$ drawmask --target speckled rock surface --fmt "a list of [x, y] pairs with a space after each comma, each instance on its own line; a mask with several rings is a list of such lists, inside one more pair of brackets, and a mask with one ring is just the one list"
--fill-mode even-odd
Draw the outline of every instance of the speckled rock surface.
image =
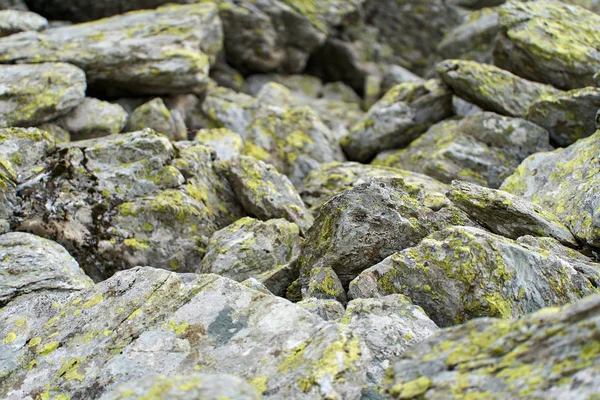
[[[81, 140], [105, 136], [120, 133], [124, 128], [127, 122], [128, 114], [120, 105], [98, 100], [94, 98], [85, 98], [81, 103], [67, 114], [54, 122], [67, 131], [68, 131], [72, 140]], [[149, 125], [145, 127], [153, 127]]]
[[[463, 323], [471, 319], [484, 316], [510, 319], [550, 306], [564, 305], [598, 292], [597, 285], [600, 278], [600, 267], [596, 267], [591, 278], [586, 263], [580, 268], [576, 264], [548, 252], [537, 252], [513, 241], [477, 228], [455, 226], [433, 234], [416, 246], [397, 253], [363, 272], [350, 284], [349, 297], [377, 297], [395, 293], [401, 293], [411, 298], [414, 304], [421, 306], [432, 320], [442, 327]], [[586, 272], [579, 272], [582, 267]]]
[[0, 127], [23, 126], [34, 126], [63, 115], [67, 113], [83, 101], [86, 88], [86, 76], [82, 70], [72, 65], [61, 63], [45, 63], [41, 64], [21, 65], [0, 65], [0, 84], [2, 88], [2, 96], [0, 100]]
[[325, 267], [319, 267], [311, 269], [308, 278], [307, 286], [302, 288], [302, 295], [303, 299], [311, 298], [324, 299], [330, 299], [335, 300], [343, 304], [347, 302], [346, 294], [341, 282], [332, 268], [327, 266]]
[[2, 10], [0, 13], [0, 37], [10, 35], [16, 33], [30, 31], [39, 31], [48, 27], [48, 20], [41, 16], [32, 12], [15, 10]]
[[319, 299], [312, 297], [314, 298], [308, 298], [297, 303], [296, 304], [301, 307], [314, 314], [319, 316], [327, 321], [331, 321], [339, 319], [343, 317], [345, 310], [342, 304], [335, 300], [329, 299]]
[[171, 112], [165, 105], [161, 98], [156, 98], [137, 107], [130, 115], [127, 125], [127, 131], [131, 132], [149, 128], [168, 137], [171, 140], [185, 140], [187, 137], [187, 129], [182, 117], [177, 111]]
[[194, 137], [194, 140], [204, 145], [213, 148], [217, 155], [220, 160], [227, 161], [239, 156], [242, 153], [244, 146], [241, 136], [225, 128], [218, 128], [214, 129], [207, 129], [199, 130]]

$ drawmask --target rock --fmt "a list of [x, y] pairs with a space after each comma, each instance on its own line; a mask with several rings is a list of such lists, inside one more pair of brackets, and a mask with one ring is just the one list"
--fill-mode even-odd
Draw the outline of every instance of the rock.
[[40, 33], [31, 32], [0, 38], [0, 63], [59, 61], [71, 63], [86, 71], [89, 85], [100, 88], [125, 89], [136, 93], [151, 94], [176, 93], [203, 93], [207, 86], [209, 65], [222, 48], [222, 29], [216, 5], [207, 3], [182, 6], [167, 6], [154, 10], [136, 12], [97, 21], [92, 23], [53, 28]]
[[343, 160], [343, 155], [338, 144], [334, 142], [332, 133], [323, 123], [314, 111], [309, 107], [286, 108], [272, 107], [263, 107], [257, 111], [252, 122], [248, 127], [245, 145], [245, 154], [275, 166], [278, 171], [288, 176], [294, 185], [299, 185], [310, 171], [324, 163]]
[[263, 220], [282, 218], [294, 223], [300, 228], [301, 232], [306, 232], [313, 222], [313, 217], [308, 211], [289, 179], [279, 173], [273, 166], [247, 156], [243, 156], [231, 161], [226, 168], [226, 175], [239, 201], [248, 213], [256, 218]]
[[599, 391], [597, 376], [598, 354], [596, 341], [600, 296], [594, 296], [560, 309], [545, 309], [516, 321], [509, 321], [485, 318], [472, 321], [464, 325], [447, 329], [411, 348], [393, 368], [387, 390], [395, 398], [412, 398], [419, 395], [425, 398], [459, 398], [463, 396], [499, 398], [589, 398]]
[[210, 128], [226, 128], [240, 135], [244, 140], [247, 135], [247, 129], [252, 120], [254, 105], [255, 107], [255, 98], [246, 94], [233, 91], [233, 90], [221, 87], [214, 87], [209, 90], [205, 99], [201, 106], [203, 112], [208, 120]]
[[437, 64], [437, 70], [443, 82], [450, 87], [459, 97], [479, 106], [485, 110], [508, 116], [521, 117], [525, 116], [530, 106], [542, 96], [560, 94], [560, 91], [550, 86], [526, 80], [492, 65], [478, 63], [473, 61], [447, 60]]
[[270, 83], [265, 84], [257, 94], [255, 104], [260, 105], [268, 105], [287, 106], [292, 105], [295, 101], [294, 97], [291, 91], [286, 87], [280, 84], [272, 82], [268, 82]]
[[161, 98], [156, 98], [136, 108], [131, 115], [126, 129], [131, 132], [149, 128], [168, 137], [171, 140], [185, 140], [187, 137], [187, 129], [181, 115], [176, 111], [169, 111]]
[[242, 138], [237, 134], [225, 128], [221, 128], [219, 129], [205, 129], [197, 131], [194, 141], [200, 142], [203, 145], [210, 147], [215, 150], [217, 156], [220, 160], [227, 161], [240, 156], [244, 148], [244, 144]]
[[600, 89], [589, 87], [590, 88], [577, 89], [558, 95], [543, 96], [530, 106], [526, 118], [532, 122], [545, 128], [549, 132], [551, 140], [559, 146], [564, 147], [569, 146], [579, 139], [587, 137], [593, 134], [597, 128], [593, 117], [600, 106]]
[[295, 304], [305, 309], [313, 314], [318, 315], [326, 321], [333, 321], [339, 319], [343, 316], [345, 312], [344, 308], [341, 303], [335, 300], [327, 299], [320, 299], [314, 298], [308, 298]]
[[4, 10], [0, 12], [0, 37], [6, 36], [21, 32], [32, 31], [40, 31], [48, 27], [48, 21], [40, 15], [28, 11], [10, 10]]
[[0, 10], [15, 10], [28, 11], [28, 7], [27, 6], [24, 2], [23, 0], [0, 0]]
[[256, 277], [264, 272], [272, 270], [280, 266], [288, 264], [299, 248], [300, 239], [298, 226], [283, 219], [275, 219], [264, 222], [247, 217], [239, 220], [233, 224], [215, 233], [210, 240], [201, 268], [198, 268], [198, 273], [215, 273], [240, 282], [251, 277]]
[[374, 160], [374, 164], [410, 170], [428, 175], [445, 183], [450, 183], [456, 179], [462, 180], [497, 189], [504, 179], [512, 174], [523, 160], [533, 153], [550, 150], [548, 134], [544, 129], [522, 119], [505, 117], [492, 113], [486, 112], [476, 114], [460, 120], [447, 120], [433, 126], [422, 136], [411, 144], [407, 149], [382, 153]]
[[418, 173], [381, 166], [373, 165], [366, 165], [354, 162], [347, 162], [343, 163], [338, 162], [325, 164], [314, 170], [306, 177], [300, 194], [305, 204], [311, 209], [316, 211], [328, 200], [335, 195], [353, 187], [358, 181], [371, 178], [380, 177], [396, 177], [401, 178], [407, 183], [419, 186], [423, 186], [426, 191], [443, 195], [448, 189], [448, 186], [432, 178]]
[[335, 300], [343, 304], [347, 302], [346, 294], [341, 282], [332, 268], [328, 267], [317, 267], [310, 270], [307, 286], [302, 288], [302, 295], [303, 299], [311, 298], [324, 299], [330, 299]]
[[54, 123], [45, 123], [38, 126], [39, 129], [49, 134], [54, 140], [56, 144], [63, 143], [67, 143], [71, 141], [71, 137], [69, 132]]
[[[360, 104], [361, 98], [357, 94], [351, 87], [347, 85], [342, 82], [329, 82], [324, 85], [322, 90], [321, 95], [324, 99], [341, 102], [348, 103], [353, 103]], [[405, 72], [410, 73], [409, 70]]]
[[23, 126], [34, 126], [61, 116], [65, 114], [82, 102], [85, 95], [86, 85], [86, 77], [83, 71], [74, 66], [62, 63], [42, 63], [44, 64], [18, 65], [0, 65], [0, 86], [2, 86], [2, 98], [0, 102], [0, 127]]
[[380, 151], [402, 147], [407, 145], [434, 124], [439, 121], [450, 116], [452, 111], [451, 96], [447, 90], [434, 79], [423, 83], [405, 83], [394, 87], [379, 101], [370, 109], [365, 118], [352, 128], [350, 133], [342, 142], [342, 146], [347, 156], [353, 161], [368, 162]]
[[219, 86], [228, 88], [240, 92], [244, 91], [245, 83], [245, 78], [240, 72], [226, 63], [224, 53], [221, 53], [218, 57], [216, 63], [210, 67], [210, 77]]
[[324, 88], [323, 82], [319, 78], [309, 75], [301, 75], [297, 74], [293, 75], [285, 75], [272, 73], [268, 74], [253, 75], [247, 78], [246, 83], [247, 89], [250, 94], [254, 96], [257, 96], [264, 86], [270, 83], [277, 83], [286, 87], [291, 91], [294, 97], [306, 99], [315, 99], [320, 97]]
[[239, 378], [221, 374], [190, 374], [182, 376], [168, 376], [158, 375], [151, 378], [141, 378], [129, 383], [124, 383], [114, 390], [102, 396], [100, 400], [121, 400], [133, 396], [140, 398], [151, 396], [157, 400], [186, 400], [192, 398], [207, 400], [221, 400], [225, 398], [233, 400], [257, 400], [261, 398], [253, 387], [247, 382]]
[[600, 277], [600, 268], [596, 267], [593, 273], [595, 277], [591, 282], [585, 274], [579, 272], [576, 266], [549, 252], [537, 252], [529, 248], [521, 246], [515, 241], [489, 233], [477, 228], [455, 226], [433, 234], [416, 246], [397, 253], [365, 271], [350, 284], [349, 297], [376, 297], [396, 293], [401, 293], [411, 298], [414, 304], [421, 306], [432, 320], [441, 327], [463, 323], [471, 319], [484, 316], [511, 319], [545, 307], [562, 305], [598, 292], [594, 285]]
[[459, 208], [466, 212], [470, 218], [494, 233], [513, 239], [526, 235], [551, 237], [568, 246], [576, 247], [578, 243], [570, 232], [556, 216], [542, 207], [503, 191], [485, 188], [477, 185], [459, 181], [455, 181], [447, 195], [450, 200]]
[[94, 98], [85, 98], [81, 103], [67, 114], [54, 122], [70, 133], [73, 140], [81, 140], [105, 136], [120, 133], [127, 122], [128, 114], [120, 105], [98, 100]]
[[478, 106], [472, 103], [466, 101], [457, 96], [453, 96], [453, 113], [457, 116], [461, 117], [465, 117], [473, 115], [485, 111]]
[[39, 295], [43, 292], [59, 291], [66, 292], [72, 292], [84, 289], [94, 284], [80, 268], [78, 264], [63, 247], [51, 241], [26, 233], [11, 232], [0, 236], [0, 275], [2, 279], [0, 283], [0, 305], [5, 305], [17, 297], [32, 293]]
[[299, 274], [297, 264], [297, 258], [293, 258], [288, 264], [278, 266], [256, 277], [256, 280], [263, 285], [273, 294], [280, 297], [286, 297], [286, 291], [297, 279]]
[[386, 93], [396, 85], [409, 82], [422, 83], [425, 81], [424, 79], [405, 68], [398, 65], [390, 65], [385, 72], [381, 83], [381, 87], [382, 91]]
[[533, 2], [509, 2], [501, 7], [499, 13], [502, 29], [494, 51], [494, 63], [502, 68], [529, 79], [550, 84], [564, 90], [593, 86], [592, 76], [600, 69], [600, 32], [594, 27], [600, 25], [600, 16], [577, 6], [573, 6], [549, 1], [535, 1]]
[[249, 278], [240, 283], [245, 286], [249, 288], [257, 291], [261, 293], [269, 295], [273, 295], [274, 294], [270, 292], [268, 288], [255, 278]]
[[598, 195], [600, 189], [599, 180], [600, 169], [597, 165], [596, 156], [599, 150], [600, 130], [593, 135], [578, 141], [565, 149], [558, 149], [552, 152], [535, 154], [526, 159], [519, 167], [512, 176], [508, 177], [501, 186], [502, 190], [522, 197], [546, 208], [558, 216], [570, 230], [577, 239], [590, 245], [596, 247], [600, 246]]

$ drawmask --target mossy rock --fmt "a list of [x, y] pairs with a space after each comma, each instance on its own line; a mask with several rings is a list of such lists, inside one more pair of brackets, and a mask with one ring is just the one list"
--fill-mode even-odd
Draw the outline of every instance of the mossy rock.
[[[81, 103], [67, 114], [55, 121], [56, 124], [66, 130], [70, 135], [73, 140], [82, 140], [110, 135], [120, 133], [126, 125], [128, 117], [128, 113], [120, 105], [98, 100], [94, 98], [85, 98]], [[141, 129], [153, 127], [149, 124], [139, 128]]]

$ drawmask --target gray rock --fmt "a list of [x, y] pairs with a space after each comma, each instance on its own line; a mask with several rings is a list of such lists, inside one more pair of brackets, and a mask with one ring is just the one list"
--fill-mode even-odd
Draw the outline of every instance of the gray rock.
[[70, 133], [72, 140], [81, 140], [105, 136], [120, 133], [127, 123], [128, 114], [120, 105], [98, 100], [94, 98], [85, 98], [81, 103], [67, 114], [54, 122]]
[[457, 96], [453, 96], [453, 112], [456, 116], [461, 117], [465, 117], [473, 115], [484, 111], [480, 107], [461, 98]]
[[71, 63], [86, 71], [89, 84], [99, 87], [121, 88], [138, 93], [203, 93], [207, 86], [209, 65], [222, 47], [222, 29], [217, 7], [211, 3], [182, 6], [166, 6], [159, 9], [136, 12], [97, 21], [92, 23], [53, 28], [40, 33], [30, 32], [0, 38], [0, 63], [58, 61]]
[[525, 116], [532, 103], [542, 96], [562, 93], [553, 87], [524, 79], [492, 65], [478, 63], [473, 61], [447, 60], [437, 64], [437, 70], [443, 82], [450, 87], [459, 97], [479, 106], [485, 110], [508, 116], [519, 117]]
[[204, 101], [201, 106], [202, 111], [206, 117], [211, 128], [226, 128], [240, 135], [244, 140], [247, 135], [247, 129], [252, 120], [255, 103], [256, 99], [246, 94], [222, 87], [215, 87], [210, 88]]
[[180, 115], [177, 111], [171, 112], [165, 105], [161, 98], [156, 98], [141, 105], [134, 110], [130, 116], [127, 125], [127, 130], [131, 132], [149, 128], [168, 137], [171, 140], [185, 140], [187, 137], [187, 129]]
[[549, 132], [551, 140], [559, 146], [564, 147], [568, 146], [580, 139], [592, 135], [597, 129], [594, 119], [594, 115], [600, 107], [600, 88], [590, 88], [577, 89], [558, 95], [545, 96], [540, 98], [530, 106], [526, 118], [532, 122], [545, 128]]
[[326, 321], [333, 321], [342, 318], [345, 312], [344, 308], [340, 302], [330, 299], [326, 299], [308, 298], [295, 304], [305, 309], [313, 314], [318, 315]]
[[210, 240], [201, 268], [197, 272], [218, 274], [240, 282], [251, 277], [256, 277], [263, 273], [284, 265], [288, 264], [292, 258], [299, 250], [300, 239], [298, 226], [283, 219], [275, 219], [264, 222], [249, 217], [238, 220], [233, 224], [215, 233]]
[[296, 190], [288, 178], [280, 174], [273, 166], [247, 156], [242, 156], [231, 161], [226, 168], [226, 175], [239, 201], [250, 215], [262, 220], [267, 220], [277, 218], [282, 218], [294, 223], [299, 227], [302, 232], [306, 232], [313, 222], [313, 217], [306, 208]]
[[256, 95], [256, 99], [255, 104], [260, 105], [266, 105], [287, 106], [292, 105], [295, 101], [294, 97], [291, 91], [286, 87], [280, 84], [274, 82], [270, 82], [261, 87], [260, 91]]
[[593, 76], [600, 68], [600, 32], [594, 27], [600, 25], [600, 16], [581, 7], [548, 1], [510, 2], [502, 6], [499, 12], [502, 29], [494, 51], [494, 63], [500, 67], [531, 80], [547, 83], [565, 90], [593, 86]]
[[505, 117], [492, 113], [486, 112], [476, 114], [460, 120], [447, 120], [433, 126], [422, 136], [411, 144], [407, 149], [382, 153], [374, 160], [373, 164], [409, 170], [428, 175], [445, 183], [450, 183], [456, 179], [467, 181], [498, 189], [504, 179], [512, 174], [523, 160], [533, 153], [550, 150], [548, 132], [536, 125], [522, 119]]
[[311, 269], [308, 278], [307, 286], [302, 288], [302, 295], [303, 299], [311, 298], [324, 299], [330, 299], [335, 300], [343, 304], [347, 302], [346, 294], [341, 282], [332, 268], [326, 266]]
[[293, 258], [288, 264], [284, 265], [278, 266], [256, 277], [256, 280], [263, 285], [273, 294], [280, 297], [286, 297], [286, 291], [297, 279], [299, 274], [297, 264], [297, 258]]
[[0, 127], [23, 126], [34, 126], [61, 116], [67, 113], [82, 102], [85, 95], [86, 85], [86, 75], [82, 70], [72, 65], [61, 63], [42, 63], [44, 64], [18, 65], [0, 65], [0, 83], [3, 93], [0, 102]]
[[28, 11], [28, 7], [27, 6], [24, 2], [23, 0], [0, 0], [0, 10], [15, 10]]
[[38, 295], [46, 291], [74, 292], [87, 288], [93, 284], [92, 280], [80, 269], [78, 264], [63, 247], [49, 240], [25, 233], [12, 232], [0, 236], [0, 274], [2, 278], [0, 282], [0, 305], [5, 305], [17, 297], [31, 293]]
[[466, 212], [470, 218], [494, 233], [513, 239], [526, 235], [551, 237], [566, 245], [577, 247], [577, 242], [571, 233], [555, 215], [542, 207], [503, 191], [485, 188], [477, 185], [459, 181], [454, 181], [452, 187], [447, 196], [459, 208]]
[[384, 150], [404, 147], [424, 132], [433, 124], [450, 116], [452, 111], [452, 97], [449, 91], [437, 81], [431, 80], [423, 83], [406, 83], [395, 86], [379, 101], [370, 109], [365, 118], [352, 128], [350, 134], [343, 139], [341, 143], [345, 153], [352, 161], [368, 162], [378, 153]]
[[28, 11], [10, 10], [0, 11], [0, 37], [6, 36], [20, 32], [33, 31], [39, 31], [48, 27], [48, 21], [40, 15]]
[[416, 246], [395, 254], [365, 271], [350, 284], [349, 297], [377, 297], [395, 293], [401, 293], [410, 297], [415, 304], [421, 306], [433, 321], [441, 327], [445, 327], [465, 322], [471, 319], [484, 316], [511, 319], [547, 307], [567, 304], [599, 291], [595, 286], [600, 276], [600, 268], [596, 266], [593, 281], [588, 278], [587, 263], [582, 267], [587, 273], [580, 273], [575, 265], [549, 252], [537, 252], [512, 240], [486, 232], [477, 228], [455, 226], [433, 234]]
[[228, 161], [240, 156], [244, 148], [244, 144], [242, 138], [237, 134], [225, 128], [221, 128], [219, 129], [204, 129], [197, 131], [193, 141], [198, 142], [215, 150], [218, 159], [225, 161]]
[[267, 295], [273, 295], [266, 286], [261, 283], [260, 281], [255, 278], [249, 278], [241, 282], [242, 284], [243, 285], [249, 288]]
[[438, 334], [411, 348], [393, 368], [387, 389], [392, 398], [440, 398], [457, 399], [463, 397], [554, 399], [580, 399], [593, 397], [600, 389], [597, 370], [599, 362], [596, 337], [598, 332], [600, 296], [594, 296], [560, 309], [547, 309], [514, 321], [508, 321], [485, 318], [472, 321], [464, 325], [443, 330]]
[[402, 83], [412, 82], [421, 83], [425, 81], [424, 79], [405, 68], [398, 65], [390, 65], [385, 72], [382, 79], [381, 88], [383, 92], [387, 92], [395, 86]]
[[63, 143], [67, 143], [71, 141], [71, 137], [69, 132], [54, 123], [45, 123], [38, 126], [38, 129], [44, 131], [50, 135], [54, 140], [56, 144]]
[[248, 77], [246, 81], [246, 86], [249, 93], [254, 96], [257, 96], [264, 86], [270, 83], [277, 83], [286, 87], [292, 92], [294, 96], [303, 99], [310, 99], [312, 100], [320, 97], [324, 88], [323, 82], [317, 77], [309, 75], [287, 75], [271, 73], [272, 74], [259, 74]]
[[558, 216], [570, 230], [578, 240], [596, 247], [600, 246], [598, 195], [600, 189], [599, 178], [600, 170], [597, 165], [596, 156], [599, 150], [600, 131], [593, 135], [578, 141], [565, 149], [558, 149], [552, 152], [535, 154], [526, 159], [519, 167], [512, 176], [508, 177], [501, 186], [502, 190], [522, 197], [546, 208]]

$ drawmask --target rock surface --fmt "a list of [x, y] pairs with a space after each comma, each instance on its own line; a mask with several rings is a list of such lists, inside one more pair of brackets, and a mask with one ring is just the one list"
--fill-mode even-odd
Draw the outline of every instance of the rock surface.
[[126, 125], [128, 117], [127, 113], [120, 105], [98, 100], [94, 98], [85, 98], [80, 104], [64, 116], [55, 121], [59, 126], [68, 131], [72, 140], [82, 140], [110, 135], [120, 133]]
[[152, 129], [157, 132], [165, 135], [171, 140], [183, 140], [187, 138], [187, 129], [182, 117], [178, 111], [171, 112], [165, 105], [161, 98], [156, 98], [141, 105], [134, 110], [130, 116], [127, 126], [127, 130], [131, 132], [148, 128]]
[[10, 35], [16, 33], [30, 31], [39, 31], [48, 27], [48, 21], [40, 15], [28, 11], [10, 10], [2, 10], [0, 13], [0, 37]]

